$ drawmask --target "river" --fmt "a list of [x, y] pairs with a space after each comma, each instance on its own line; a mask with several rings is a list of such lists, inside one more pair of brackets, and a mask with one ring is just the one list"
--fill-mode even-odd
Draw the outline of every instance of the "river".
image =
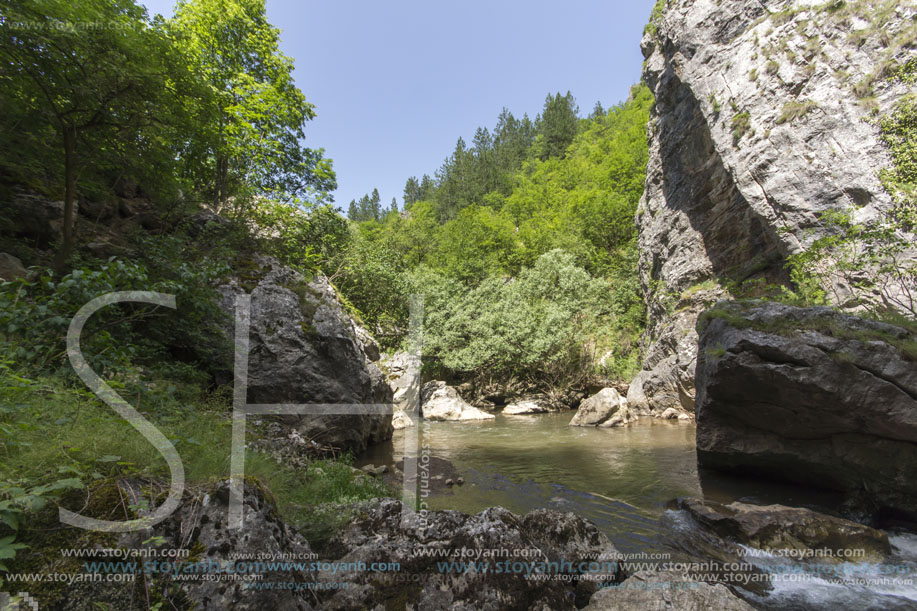
[[[357, 463], [393, 466], [402, 458], [407, 434], [415, 437], [423, 451], [450, 462], [465, 481], [463, 486], [439, 487], [427, 498], [428, 509], [454, 509], [474, 514], [496, 504], [521, 515], [538, 507], [573, 512], [595, 523], [622, 553], [673, 553], [673, 516], [666, 503], [680, 496], [702, 497], [726, 503], [738, 500], [758, 504], [778, 503], [822, 509], [836, 507], [838, 497], [809, 489], [752, 480], [741, 480], [698, 470], [694, 424], [644, 419], [632, 426], [609, 429], [570, 427], [571, 413], [508, 417], [498, 413], [495, 420], [476, 422], [422, 422], [421, 427], [398, 430], [391, 441], [371, 448]], [[767, 601], [756, 601], [772, 608], [827, 609], [838, 608], [917, 608], [917, 587], [911, 584], [885, 591], [881, 588], [833, 587], [798, 588], [790, 584], [776, 587]], [[917, 557], [917, 537], [900, 533], [894, 537], [900, 548], [892, 561], [912, 566]]]

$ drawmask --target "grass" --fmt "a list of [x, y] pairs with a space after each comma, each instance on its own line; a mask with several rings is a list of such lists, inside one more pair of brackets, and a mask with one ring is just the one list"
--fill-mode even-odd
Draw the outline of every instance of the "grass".
[[731, 124], [734, 145], [738, 145], [741, 139], [751, 130], [750, 115], [748, 112], [741, 112], [733, 117]]
[[[0, 502], [9, 499], [8, 491], [15, 488], [33, 488], [62, 477], [79, 478], [87, 489], [104, 482], [126, 477], [167, 484], [170, 474], [166, 463], [155, 449], [123, 419], [89, 392], [59, 377], [26, 378], [0, 363]], [[285, 520], [302, 531], [313, 545], [318, 545], [351, 517], [348, 509], [359, 501], [393, 495], [386, 485], [372, 478], [357, 476], [347, 457], [337, 460], [312, 460], [306, 473], [281, 466], [272, 458], [259, 452], [246, 452], [246, 476], [262, 483], [272, 493]], [[187, 484], [191, 489], [204, 487], [230, 476], [231, 426], [228, 393], [219, 391], [203, 394], [197, 402], [187, 403], [168, 398], [156, 403], [140, 403], [139, 410], [175, 445], [184, 465]], [[27, 511], [24, 520], [25, 526], [38, 517]], [[247, 442], [251, 443], [257, 434], [250, 425]], [[0, 538], [9, 534], [0, 526]]]
[[777, 124], [791, 123], [796, 120], [801, 118], [813, 110], [817, 109], [818, 105], [813, 101], [807, 99], [802, 101], [793, 101], [785, 104], [781, 112], [776, 121]]

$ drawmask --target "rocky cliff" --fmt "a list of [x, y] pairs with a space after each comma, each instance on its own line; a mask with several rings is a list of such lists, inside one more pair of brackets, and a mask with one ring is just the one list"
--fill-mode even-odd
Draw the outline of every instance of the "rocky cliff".
[[[641, 279], [649, 311], [648, 350], [643, 370], [633, 383], [628, 398], [634, 406], [655, 412], [675, 407], [693, 412], [697, 335], [694, 328], [699, 311], [737, 283], [760, 278], [769, 283], [787, 283], [784, 261], [826, 233], [822, 215], [829, 210], [847, 210], [855, 221], [867, 223], [892, 206], [892, 199], [882, 186], [876, 171], [890, 165], [889, 151], [881, 141], [878, 117], [889, 113], [913, 85], [889, 77], [892, 68], [914, 57], [917, 5], [914, 0], [813, 2], [809, 0], [661, 0], [643, 39], [644, 78], [657, 97], [648, 128], [650, 152], [645, 193], [638, 210]], [[837, 286], [834, 292], [842, 302], [848, 287]]]

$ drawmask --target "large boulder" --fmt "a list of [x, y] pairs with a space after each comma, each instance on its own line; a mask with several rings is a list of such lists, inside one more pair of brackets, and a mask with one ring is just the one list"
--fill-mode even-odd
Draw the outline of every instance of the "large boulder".
[[[788, 283], [785, 270], [786, 256], [804, 250], [831, 231], [824, 221], [826, 211], [847, 210], [856, 222], [870, 223], [895, 205], [881, 183], [877, 171], [892, 164], [876, 116], [886, 115], [914, 88], [903, 79], [883, 78], [881, 67], [907, 62], [906, 41], [916, 12], [912, 2], [900, 2], [889, 14], [826, 10], [810, 0], [761, 1], [757, 0], [670, 0], [664, 1], [641, 43], [645, 59], [643, 77], [655, 99], [648, 127], [649, 153], [645, 191], [637, 210], [641, 282], [648, 310], [647, 349], [642, 374], [633, 388], [634, 407], [662, 411], [671, 408], [692, 412], [695, 396], [696, 318], [709, 304], [726, 295], [726, 288], [752, 279], [764, 283]], [[829, 292], [841, 302], [850, 297], [850, 284], [840, 277]], [[863, 83], [874, 89], [864, 104]]]
[[627, 401], [614, 388], [606, 388], [583, 401], [580, 405], [577, 412], [568, 425], [573, 426], [592, 426], [604, 428], [608, 428], [626, 425], [638, 419], [628, 407]]
[[697, 368], [697, 458], [702, 467], [760, 475], [838, 490], [874, 501], [877, 506], [917, 515], [917, 376], [917, 334], [907, 329], [836, 312], [828, 308], [800, 308], [770, 303], [721, 303], [704, 314], [699, 324], [701, 335]]
[[421, 394], [423, 419], [434, 421], [470, 421], [495, 419], [494, 415], [485, 412], [465, 402], [454, 388], [441, 381], [431, 381], [424, 385]]
[[631, 576], [622, 583], [599, 591], [593, 595], [585, 611], [703, 611], [711, 610], [726, 611], [754, 611], [755, 608], [739, 598], [723, 585], [695, 581], [688, 575], [675, 571], [652, 572], [648, 571], [640, 571]]
[[26, 277], [27, 271], [19, 259], [7, 253], [4, 252], [0, 254], [0, 281], [10, 281]]
[[[5, 203], [0, 213], [0, 217], [3, 221], [3, 225], [0, 229], [14, 236], [25, 239], [40, 249], [47, 249], [60, 238], [63, 222], [64, 202], [51, 200], [38, 194], [20, 191], [15, 193], [11, 199]], [[74, 207], [74, 219], [79, 207], [75, 202]]]
[[884, 532], [847, 520], [827, 515], [808, 509], [776, 505], [760, 506], [737, 502], [727, 505], [695, 499], [679, 499], [678, 507], [688, 512], [697, 523], [721, 537], [771, 553], [775, 552], [784, 557], [816, 560], [821, 562], [848, 561], [862, 562], [884, 560], [892, 552], [888, 537]]
[[[369, 356], [376, 351], [367, 332], [358, 330], [358, 326], [346, 312], [328, 280], [321, 276], [309, 279], [271, 259], [255, 256], [245, 274], [220, 288], [223, 307], [233, 321], [235, 297], [251, 290], [251, 311], [248, 391], [248, 402], [252, 404], [392, 404], [392, 394], [381, 371]], [[303, 415], [274, 417], [296, 430], [302, 439], [343, 450], [363, 451], [367, 446], [391, 438], [393, 417], [389, 413], [372, 415]]]
[[[339, 591], [318, 591], [322, 609], [411, 609], [493, 610], [572, 609], [585, 605], [600, 583], [617, 583], [621, 577], [613, 545], [595, 526], [574, 514], [537, 510], [520, 517], [496, 506], [473, 516], [454, 511], [410, 512], [405, 516], [400, 501], [382, 500], [366, 507], [355, 520], [325, 546], [325, 551], [338, 563], [339, 570], [319, 573], [318, 582], [350, 582], [353, 586]], [[381, 562], [398, 562], [401, 574], [374, 573], [359, 568]], [[398, 580], [402, 577], [411, 577], [409, 584]], [[547, 579], [536, 576], [542, 568]], [[590, 570], [588, 562], [599, 560]]]
[[551, 412], [551, 408], [546, 401], [541, 401], [536, 398], [524, 398], [515, 401], [505, 407], [502, 412], [505, 415], [522, 415], [541, 414]]

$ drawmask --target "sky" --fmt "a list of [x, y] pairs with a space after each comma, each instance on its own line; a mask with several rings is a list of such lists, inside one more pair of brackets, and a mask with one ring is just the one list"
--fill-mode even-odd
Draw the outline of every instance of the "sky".
[[[295, 82], [317, 109], [317, 117], [306, 125], [306, 147], [323, 148], [333, 161], [338, 181], [334, 205], [346, 210], [348, 202], [378, 188], [385, 206], [396, 196], [400, 207], [406, 178], [434, 174], [462, 136], [469, 143], [478, 127], [493, 128], [504, 105], [519, 119], [525, 112], [534, 120], [549, 92], [573, 93], [583, 116], [589, 114], [598, 100], [606, 107], [625, 100], [631, 86], [639, 81], [642, 62], [639, 41], [655, 0], [569, 0], [565, 2], [537, 0], [465, 0], [450, 2], [423, 0], [376, 2], [349, 0], [267, 0], [268, 21], [282, 30], [281, 50], [295, 60]], [[174, 0], [140, 0], [151, 12], [171, 16]]]

